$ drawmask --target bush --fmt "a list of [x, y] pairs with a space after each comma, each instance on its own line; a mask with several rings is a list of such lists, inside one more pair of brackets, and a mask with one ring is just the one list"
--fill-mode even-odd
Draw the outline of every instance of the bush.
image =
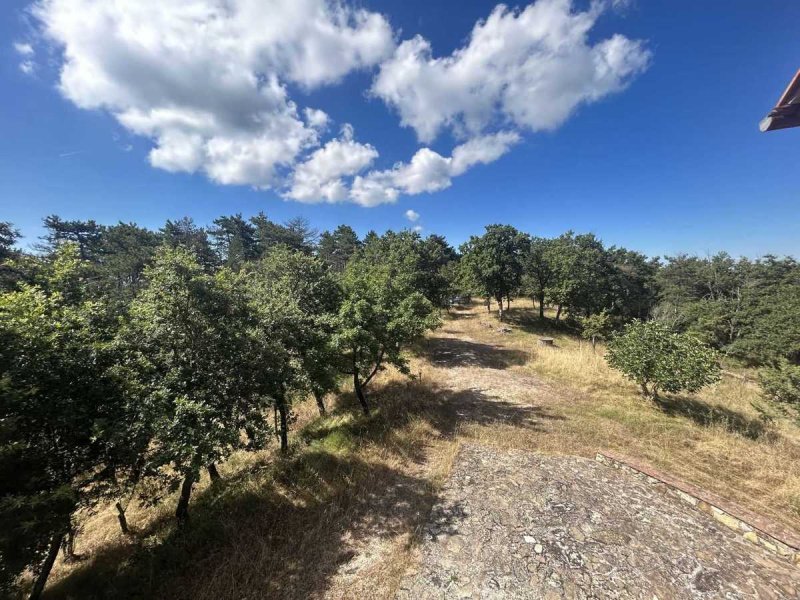
[[761, 370], [759, 374], [760, 383], [765, 396], [772, 400], [783, 403], [788, 404], [800, 405], [800, 365], [795, 365], [783, 360], [771, 366]]
[[656, 399], [660, 391], [676, 393], [682, 391], [694, 392], [720, 379], [720, 368], [716, 352], [689, 334], [675, 333], [663, 324], [655, 321], [644, 322], [636, 320], [626, 326], [622, 333], [614, 337], [609, 344], [606, 359], [609, 365], [637, 383], [645, 396]]

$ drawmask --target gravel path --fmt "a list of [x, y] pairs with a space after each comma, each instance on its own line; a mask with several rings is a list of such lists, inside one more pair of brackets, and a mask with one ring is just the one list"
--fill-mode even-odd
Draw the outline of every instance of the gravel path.
[[633, 476], [584, 458], [501, 451], [469, 444], [462, 448], [425, 531], [418, 568], [404, 579], [398, 598], [404, 600], [481, 598], [645, 598], [649, 600], [672, 598], [800, 598], [800, 570], [762, 549], [744, 541], [712, 519], [659, 492]]

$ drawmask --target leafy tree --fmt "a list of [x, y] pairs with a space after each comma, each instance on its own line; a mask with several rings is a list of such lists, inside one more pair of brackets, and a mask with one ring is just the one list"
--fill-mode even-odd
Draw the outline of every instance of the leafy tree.
[[611, 321], [610, 316], [605, 309], [599, 313], [585, 317], [579, 317], [579, 321], [581, 326], [581, 334], [583, 338], [591, 341], [593, 352], [596, 347], [596, 343], [598, 339], [605, 339], [609, 332], [611, 327]]
[[65, 242], [73, 242], [78, 246], [81, 260], [97, 261], [101, 253], [101, 237], [105, 228], [92, 220], [85, 221], [75, 220], [63, 220], [56, 215], [49, 215], [42, 221], [46, 232], [42, 239], [41, 249], [47, 253], [53, 253], [58, 246]]
[[213, 246], [220, 260], [227, 266], [235, 270], [240, 268], [244, 263], [257, 257], [259, 253], [259, 242], [256, 237], [257, 231], [253, 225], [243, 218], [241, 214], [223, 216], [214, 220], [214, 225], [209, 231]]
[[625, 321], [635, 318], [644, 319], [649, 317], [652, 309], [657, 304], [658, 292], [656, 277], [660, 264], [658, 259], [649, 259], [643, 254], [623, 248], [613, 247], [604, 252], [606, 259], [609, 263], [608, 278], [610, 302], [609, 312]]
[[15, 255], [14, 247], [15, 243], [20, 239], [21, 235], [19, 231], [9, 222], [0, 221], [0, 261], [3, 261]]
[[191, 251], [200, 263], [208, 272], [219, 265], [219, 260], [210, 243], [207, 231], [203, 228], [196, 226], [193, 220], [187, 216], [176, 221], [168, 220], [160, 231], [163, 243], [172, 248], [182, 247]]
[[772, 365], [763, 369], [759, 373], [760, 385], [765, 395], [774, 401], [795, 406], [800, 405], [800, 365], [792, 364], [785, 359], [777, 361]]
[[126, 301], [133, 297], [140, 287], [144, 268], [151, 260], [162, 241], [159, 234], [131, 223], [119, 223], [104, 229], [100, 238], [98, 265], [98, 274], [106, 291], [106, 295], [110, 295], [119, 300]]
[[498, 304], [500, 321], [504, 315], [502, 301], [510, 296], [520, 287], [523, 268], [523, 261], [528, 249], [528, 237], [511, 226], [501, 225], [491, 225], [486, 227], [484, 235], [479, 237], [473, 236], [461, 247], [462, 263], [467, 272], [482, 293], [495, 299]]
[[353, 377], [354, 390], [364, 413], [369, 415], [369, 406], [364, 391], [376, 374], [390, 364], [405, 374], [409, 373], [408, 362], [402, 352], [409, 344], [423, 335], [426, 330], [434, 328], [439, 325], [439, 316], [432, 303], [410, 285], [409, 278], [400, 276], [396, 267], [387, 262], [376, 262], [364, 253], [349, 262], [342, 277], [344, 300], [339, 311], [337, 332], [334, 339], [342, 358], [342, 370]]
[[20, 253], [14, 247], [21, 236], [20, 232], [10, 223], [0, 221], [0, 292], [12, 287], [17, 278], [14, 271], [8, 262], [12, 259], [19, 257]]
[[657, 399], [660, 391], [675, 393], [682, 391], [694, 392], [720, 379], [720, 369], [716, 352], [689, 334], [675, 333], [659, 322], [635, 320], [624, 328], [623, 332], [610, 340], [606, 357], [609, 365], [637, 383], [646, 397]]
[[214, 275], [207, 274], [192, 253], [182, 248], [162, 248], [145, 274], [147, 285], [130, 305], [130, 320], [120, 336], [120, 344], [127, 349], [128, 356], [121, 368], [129, 381], [129, 387], [140, 398], [141, 418], [150, 440], [143, 463], [143, 473], [170, 491], [182, 488], [175, 516], [181, 523], [186, 521], [192, 487], [199, 477], [202, 468], [209, 468], [212, 478], [216, 471], [214, 465], [236, 450], [262, 446], [268, 436], [266, 392], [270, 389], [272, 354], [279, 351], [277, 342], [261, 335], [250, 310], [242, 276], [224, 268]]
[[355, 231], [349, 225], [340, 225], [332, 232], [323, 232], [319, 237], [318, 255], [333, 271], [339, 273], [343, 272], [346, 265], [349, 260], [361, 246], [359, 239]]
[[556, 248], [555, 240], [533, 236], [530, 240], [529, 250], [523, 259], [526, 290], [539, 305], [539, 315], [543, 320], [547, 292], [554, 285], [557, 274], [556, 267], [557, 261], [554, 255]]
[[[265, 334], [278, 341], [285, 352], [284, 359], [286, 367], [282, 372], [283, 379], [279, 387], [278, 408], [283, 425], [287, 424], [291, 397], [313, 395], [321, 414], [325, 414], [324, 395], [336, 389], [338, 377], [338, 356], [333, 340], [341, 294], [340, 288], [322, 261], [298, 251], [294, 251], [285, 246], [278, 246], [252, 267], [248, 276], [252, 300], [257, 308]], [[280, 432], [284, 449], [288, 444], [286, 428], [282, 427]]]
[[309, 254], [312, 252], [319, 232], [310, 227], [308, 220], [302, 217], [297, 217], [289, 221], [284, 225], [273, 222], [262, 212], [249, 220], [254, 232], [256, 247], [256, 256], [263, 256], [277, 246], [285, 246], [291, 249]]
[[110, 372], [114, 357], [110, 349], [114, 322], [101, 304], [85, 299], [85, 270], [76, 245], [67, 242], [56, 248], [53, 257], [42, 267], [44, 285], [21, 284], [18, 290], [0, 295], [0, 559], [0, 590], [8, 593], [16, 576], [27, 567], [34, 567], [38, 574], [31, 596], [37, 598], [42, 591], [62, 541], [71, 528], [72, 515], [78, 508], [91, 506], [102, 493], [113, 466], [115, 440], [119, 439], [120, 421], [125, 419], [120, 390]]

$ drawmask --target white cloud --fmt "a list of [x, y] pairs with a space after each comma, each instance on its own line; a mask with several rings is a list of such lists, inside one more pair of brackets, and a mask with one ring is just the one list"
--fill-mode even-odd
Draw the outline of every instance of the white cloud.
[[420, 217], [420, 214], [412, 209], [408, 209], [405, 213], [405, 217], [412, 223], [418, 221]]
[[424, 228], [420, 225], [416, 225], [413, 227], [413, 231], [418, 232], [418, 233], [422, 232]]
[[19, 42], [14, 42], [13, 46], [15, 50], [20, 56], [27, 57], [33, 56], [34, 52], [33, 46], [29, 43]]
[[[108, 111], [131, 134], [145, 137], [153, 143], [148, 159], [154, 167], [171, 172], [203, 173], [214, 182], [277, 190], [284, 198], [304, 202], [352, 202], [365, 206], [396, 202], [401, 194], [433, 193], [451, 186], [452, 180], [476, 165], [492, 163], [520, 141], [522, 131], [556, 128], [579, 106], [621, 89], [648, 65], [650, 53], [639, 43], [617, 34], [591, 45], [586, 36], [603, 10], [618, 0], [594, 0], [586, 12], [575, 12], [570, 0], [541, 0], [518, 12], [499, 4], [485, 21], [477, 22], [466, 45], [449, 56], [435, 59], [429, 42], [418, 36], [395, 46], [395, 34], [385, 16], [354, 6], [343, 0], [35, 0], [30, 11], [37, 24], [36, 38], [59, 51], [59, 89], [63, 96], [80, 108]], [[403, 124], [414, 128], [421, 141], [432, 140], [443, 128], [450, 128], [462, 142], [446, 156], [423, 146], [408, 160], [387, 168], [372, 168], [379, 155], [374, 145], [355, 141], [352, 127], [345, 125], [340, 136], [325, 140], [333, 126], [331, 117], [318, 106], [298, 106], [288, 94], [297, 87], [305, 91], [336, 83], [352, 71], [381, 65], [370, 92], [398, 111]], [[37, 49], [23, 41], [13, 44], [22, 61], [20, 69], [32, 74]]]
[[645, 70], [651, 55], [639, 41], [633, 41], [619, 34], [593, 45], [588, 41], [588, 34], [608, 3], [595, 1], [586, 12], [574, 11], [571, 0], [540, 0], [521, 11], [513, 11], [499, 4], [486, 20], [476, 24], [466, 45], [446, 57], [436, 58], [428, 41], [419, 36], [401, 43], [393, 56], [382, 64], [371, 91], [399, 112], [402, 124], [413, 128], [420, 140], [430, 142], [444, 128], [451, 128], [457, 135], [468, 136], [479, 134], [496, 122], [506, 122], [531, 131], [552, 130], [562, 124], [580, 104], [594, 101], [624, 88], [633, 77]]
[[20, 70], [27, 75], [31, 75], [35, 72], [36, 64], [33, 59], [35, 52], [34, 48], [30, 43], [22, 42], [16, 42], [12, 44], [16, 53], [19, 54], [22, 59], [18, 65]]
[[340, 138], [331, 140], [312, 154], [308, 159], [297, 166], [292, 177], [291, 187], [284, 196], [292, 199], [307, 202], [316, 202], [320, 201], [339, 202], [346, 200], [349, 194], [342, 177], [355, 175], [370, 165], [379, 154], [372, 145], [359, 143], [353, 140], [353, 131], [351, 126], [345, 125]]
[[474, 138], [465, 143], [455, 147], [451, 157], [445, 157], [426, 147], [417, 151], [409, 163], [398, 163], [392, 169], [381, 171], [373, 171], [355, 180], [350, 198], [357, 203], [367, 206], [395, 202], [401, 193], [411, 195], [434, 192], [450, 187], [453, 177], [460, 175], [476, 164], [492, 162], [504, 154], [521, 139], [515, 132], [500, 132]]
[[109, 110], [129, 132], [148, 137], [155, 143], [149, 157], [152, 166], [170, 171], [201, 172], [220, 184], [244, 184], [262, 188], [280, 186], [286, 173], [304, 153], [319, 145], [319, 136], [329, 123], [326, 113], [313, 107], [300, 110], [287, 94], [286, 83], [293, 83], [309, 89], [336, 82], [351, 71], [376, 64], [393, 50], [394, 42], [391, 27], [382, 15], [328, 0], [192, 0], [116, 0], [110, 3], [93, 0], [38, 0], [31, 9], [44, 38], [63, 51], [59, 87], [65, 97], [81, 108]]

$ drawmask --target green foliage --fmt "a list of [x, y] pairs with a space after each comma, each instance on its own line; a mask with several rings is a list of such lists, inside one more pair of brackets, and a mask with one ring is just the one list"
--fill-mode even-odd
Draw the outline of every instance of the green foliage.
[[800, 366], [792, 364], [785, 360], [776, 362], [774, 365], [762, 369], [759, 373], [759, 382], [766, 397], [774, 401], [795, 406], [800, 405]]
[[482, 237], [473, 236], [461, 248], [462, 260], [465, 276], [472, 282], [476, 292], [496, 300], [499, 308], [499, 317], [503, 319], [503, 310], [502, 301], [511, 297], [520, 286], [523, 270], [523, 261], [528, 251], [529, 245], [528, 237], [511, 226], [501, 225], [491, 225], [486, 227], [486, 231]]
[[[344, 297], [338, 316], [338, 325], [334, 341], [340, 353], [343, 372], [352, 375], [357, 396], [365, 413], [369, 410], [363, 389], [386, 364], [391, 364], [404, 373], [409, 373], [407, 358], [402, 354], [406, 346], [440, 323], [440, 318], [432, 303], [413, 286], [416, 274], [403, 259], [402, 255], [395, 255], [393, 260], [376, 261], [369, 246], [348, 264], [342, 278]], [[381, 240], [391, 245], [394, 233]]]
[[113, 323], [101, 304], [87, 300], [82, 292], [88, 282], [81, 276], [83, 264], [76, 244], [62, 244], [46, 269], [47, 277], [40, 285], [21, 284], [20, 290], [0, 295], [0, 566], [0, 590], [7, 591], [15, 578], [25, 567], [38, 566], [53, 538], [60, 538], [69, 528], [73, 512], [80, 506], [90, 506], [102, 493], [114, 461], [116, 436], [125, 413], [118, 386], [109, 374], [114, 358], [111, 345]]
[[611, 339], [605, 359], [610, 366], [617, 369], [640, 386], [645, 396], [657, 398], [659, 391], [675, 393], [682, 391], [694, 392], [720, 379], [720, 369], [716, 352], [689, 334], [675, 333], [661, 323], [654, 321], [645, 322], [636, 320], [624, 327], [623, 332]]
[[607, 311], [604, 310], [599, 313], [585, 317], [579, 317], [579, 322], [581, 326], [581, 334], [584, 339], [590, 340], [594, 349], [597, 339], [605, 339], [611, 328], [611, 318]]
[[[183, 248], [162, 248], [145, 274], [147, 285], [131, 304], [128, 320], [118, 340], [127, 357], [118, 367], [139, 410], [135, 445], [143, 452], [141, 473], [160, 483], [167, 492], [176, 489], [180, 479], [191, 482], [198, 479], [200, 468], [228, 457], [234, 450], [262, 444], [268, 437], [265, 396], [272, 382], [270, 369], [275, 363], [273, 356], [281, 352], [277, 340], [271, 339], [257, 327], [248, 303], [242, 276], [223, 268], [215, 275], [207, 274], [192, 254]], [[246, 430], [249, 436], [246, 441], [239, 432]], [[149, 501], [156, 501], [161, 497], [155, 494]]]
[[324, 232], [320, 235], [318, 249], [318, 257], [335, 272], [339, 273], [343, 272], [346, 264], [361, 246], [359, 239], [355, 231], [349, 225], [340, 225], [332, 232]]

